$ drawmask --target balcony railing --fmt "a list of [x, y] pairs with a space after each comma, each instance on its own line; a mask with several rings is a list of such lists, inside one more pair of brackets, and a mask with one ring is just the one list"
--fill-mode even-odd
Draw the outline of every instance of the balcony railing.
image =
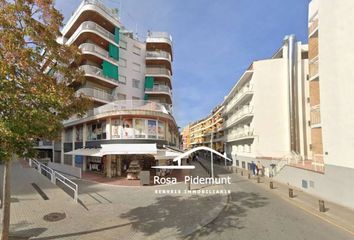
[[320, 109], [320, 105], [315, 105], [317, 106], [312, 107], [310, 113], [311, 125], [314, 126], [312, 125], [317, 125], [321, 123], [321, 116]]
[[99, 89], [84, 87], [86, 88], [80, 88], [77, 92], [77, 94], [79, 94], [81, 93], [87, 96], [91, 97], [108, 102], [112, 101], [113, 99], [112, 95], [102, 90], [97, 90]]
[[243, 138], [248, 137], [250, 137], [254, 135], [253, 130], [254, 129], [250, 129], [246, 130], [243, 128], [239, 129], [238, 129], [234, 132], [230, 134], [227, 134], [226, 136], [226, 140], [228, 141], [232, 141]]
[[103, 74], [103, 70], [97, 67], [90, 65], [83, 65], [79, 67], [82, 70], [87, 74], [94, 75], [94, 76], [103, 78], [109, 81], [116, 82], [118, 81], [116, 80], [108, 77]]
[[162, 93], [160, 92], [166, 93], [170, 95], [172, 95], [172, 93], [169, 87], [165, 85], [154, 85], [153, 88], [145, 88], [145, 92]]
[[171, 61], [171, 54], [167, 52], [163, 51], [147, 51], [146, 53], [146, 57], [149, 58], [160, 58], [169, 59], [167, 60]]
[[83, 52], [87, 51], [91, 53], [95, 53], [116, 63], [118, 63], [118, 61], [117, 60], [110, 57], [108, 51], [102, 48], [97, 46], [97, 45], [90, 43], [84, 43], [79, 46], [79, 49]]
[[231, 101], [229, 102], [225, 108], [224, 112], [227, 112], [231, 110], [236, 104], [238, 102], [243, 98], [246, 94], [254, 92], [253, 91], [253, 85], [249, 85], [239, 89], [241, 90], [237, 93], [235, 95]]
[[148, 35], [146, 42], [166, 42], [172, 45], [172, 38], [170, 34], [166, 32], [149, 32]]
[[311, 62], [309, 65], [309, 75], [310, 79], [316, 76], [317, 74], [318, 76], [319, 70], [319, 66], [318, 61], [314, 62]]
[[169, 75], [167, 76], [171, 77], [171, 73], [170, 70], [166, 69], [167, 68], [157, 67], [147, 67], [146, 70], [146, 74], [149, 75]]
[[115, 43], [114, 35], [110, 32], [94, 22], [90, 21], [84, 21], [80, 26], [75, 32], [67, 41], [67, 42], [65, 43], [70, 44], [75, 40], [82, 30], [90, 30], [95, 31], [102, 35], [108, 39]]
[[318, 27], [318, 18], [314, 20], [311, 24], [308, 30], [309, 35], [312, 35]]
[[48, 140], [42, 140], [44, 139], [40, 140], [39, 140], [34, 143], [34, 147], [51, 147], [52, 145], [52, 141]]
[[253, 113], [253, 107], [244, 107], [235, 113], [226, 121], [224, 126], [227, 127], [231, 126], [232, 125], [238, 121], [245, 116]]

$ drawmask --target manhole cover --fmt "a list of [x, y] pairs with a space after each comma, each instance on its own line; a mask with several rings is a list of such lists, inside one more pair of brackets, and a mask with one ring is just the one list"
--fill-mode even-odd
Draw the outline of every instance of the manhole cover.
[[43, 217], [44, 220], [50, 222], [54, 222], [59, 221], [66, 218], [66, 214], [64, 213], [59, 213], [56, 212], [48, 214]]

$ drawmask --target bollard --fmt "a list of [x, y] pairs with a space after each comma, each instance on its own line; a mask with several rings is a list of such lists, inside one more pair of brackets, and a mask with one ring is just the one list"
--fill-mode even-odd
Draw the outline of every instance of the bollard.
[[289, 198], [293, 198], [294, 197], [293, 190], [294, 189], [289, 188]]
[[257, 179], [257, 183], [260, 183], [260, 177], [258, 175]]
[[324, 200], [319, 200], [319, 211], [321, 212], [325, 212], [325, 205]]
[[270, 189], [274, 189], [273, 182], [271, 180], [269, 184]]
[[252, 174], [248, 173], [248, 179], [251, 179], [251, 175]]
[[241, 169], [241, 176], [243, 176], [243, 171]]

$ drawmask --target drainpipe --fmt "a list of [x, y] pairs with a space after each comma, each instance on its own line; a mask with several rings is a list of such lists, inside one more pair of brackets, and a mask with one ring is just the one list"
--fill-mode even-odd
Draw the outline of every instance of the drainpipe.
[[298, 103], [297, 98], [298, 100], [297, 65], [296, 43], [296, 39], [295, 35], [287, 35], [284, 40], [284, 45], [288, 46], [288, 82], [289, 102], [289, 106], [290, 140], [290, 152], [300, 153], [299, 133], [298, 108]]

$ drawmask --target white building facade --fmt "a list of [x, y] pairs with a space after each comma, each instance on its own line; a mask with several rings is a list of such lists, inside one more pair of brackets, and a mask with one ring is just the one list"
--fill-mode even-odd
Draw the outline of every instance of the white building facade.
[[308, 96], [307, 75], [308, 71], [307, 46], [295, 41], [295, 37], [291, 35], [285, 39], [282, 47], [276, 52], [272, 58], [253, 62], [240, 78], [226, 97], [223, 103], [224, 107], [223, 115], [225, 119], [224, 128], [226, 147], [226, 152], [233, 160], [233, 166], [249, 169], [249, 163], [260, 161], [268, 168], [274, 162], [291, 155], [307, 158], [312, 154], [307, 143], [309, 138], [309, 129], [307, 122], [309, 115], [305, 100]]

